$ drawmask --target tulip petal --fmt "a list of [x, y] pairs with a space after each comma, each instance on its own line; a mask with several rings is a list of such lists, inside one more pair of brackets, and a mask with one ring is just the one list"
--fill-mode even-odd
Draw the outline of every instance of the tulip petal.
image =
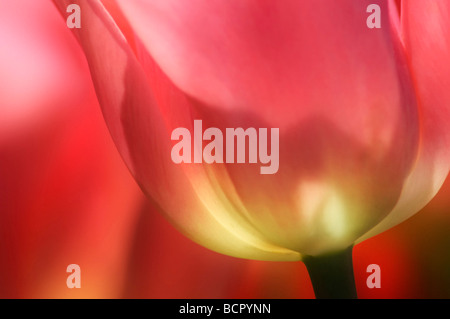
[[197, 116], [210, 126], [219, 127], [224, 132], [227, 127], [280, 127], [280, 170], [272, 176], [260, 175], [258, 166], [232, 164], [211, 170], [217, 185], [246, 218], [272, 242], [302, 253], [315, 254], [346, 247], [385, 217], [394, 207], [415, 157], [419, 130], [414, 89], [402, 50], [391, 1], [380, 1], [382, 13], [382, 29], [368, 29], [366, 24], [368, 1], [288, 1], [264, 3], [257, 1], [152, 1], [138, 0], [118, 2], [156, 62], [178, 87], [199, 101]]
[[[277, 260], [300, 260], [300, 254], [277, 246], [265, 240], [247, 223], [229, 217], [223, 212], [227, 209], [217, 197], [217, 194], [211, 194], [207, 199], [199, 197], [184, 167], [173, 163], [170, 156], [172, 143], [170, 139], [171, 127], [190, 118], [190, 100], [173, 86], [156, 67], [153, 71], [155, 77], [148, 79], [128, 42], [100, 1], [77, 1], [82, 10], [85, 27], [74, 30], [78, 36], [87, 58], [98, 97], [109, 129], [125, 161], [141, 186], [177, 227], [194, 240], [213, 250], [234, 256], [247, 258]], [[207, 177], [202, 167], [194, 168], [196, 176], [204, 176], [204, 180], [207, 184]], [[55, 1], [62, 13], [71, 1]], [[167, 124], [167, 117], [171, 118], [171, 122]], [[166, 103], [163, 108], [160, 103]]]
[[[381, 21], [384, 27], [380, 30], [373, 30], [366, 27], [367, 9], [371, 1], [357, 1], [347, 0], [338, 2], [330, 0], [310, 1], [289, 0], [277, 2], [245, 1], [219, 1], [197, 0], [192, 1], [164, 0], [158, 1], [137, 0], [133, 1], [117, 1], [156, 62], [181, 90], [211, 106], [227, 110], [238, 109], [254, 113], [275, 126], [297, 123], [312, 113], [339, 111], [342, 118], [361, 115], [352, 105], [359, 105], [361, 98], [367, 94], [358, 88], [369, 79], [374, 83], [366, 88], [375, 95], [383, 92], [392, 82], [392, 75], [381, 71], [392, 61], [392, 50], [387, 39], [389, 31], [389, 22]], [[389, 107], [379, 107], [379, 112], [390, 114]], [[383, 10], [387, 12], [387, 1], [379, 1]], [[342, 107], [342, 94], [348, 106]]]
[[403, 40], [415, 82], [419, 103], [419, 107], [421, 136], [418, 157], [413, 170], [406, 181], [402, 194], [395, 208], [385, 219], [367, 234], [358, 240], [361, 241], [396, 225], [415, 214], [433, 198], [440, 188], [449, 172], [450, 164], [450, 132], [449, 128], [450, 118], [450, 39], [449, 35], [450, 25], [450, 2], [446, 0], [427, 1], [415, 0], [402, 1], [401, 19]]

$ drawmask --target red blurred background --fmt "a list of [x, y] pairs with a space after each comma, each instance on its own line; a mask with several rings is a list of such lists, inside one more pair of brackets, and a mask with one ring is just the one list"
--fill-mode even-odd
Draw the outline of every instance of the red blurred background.
[[[217, 254], [195, 244], [177, 232], [145, 199], [123, 163], [110, 138], [93, 90], [86, 63], [76, 41], [50, 1], [0, 1], [0, 151], [0, 298], [315, 298], [305, 265], [299, 262], [263, 262], [243, 260]], [[450, 179], [436, 198], [424, 209], [406, 222], [354, 247], [354, 268], [359, 298], [450, 298], [450, 214]], [[69, 289], [66, 285], [66, 266], [73, 263], [81, 266], [81, 289]], [[369, 289], [366, 285], [368, 264], [378, 264], [381, 268], [381, 289]]]

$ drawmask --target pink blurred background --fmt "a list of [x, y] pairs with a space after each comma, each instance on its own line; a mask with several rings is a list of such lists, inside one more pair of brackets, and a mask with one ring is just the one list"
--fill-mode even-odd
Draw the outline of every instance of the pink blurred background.
[[[248, 261], [220, 255], [197, 245], [177, 232], [146, 200], [126, 168], [112, 142], [98, 106], [85, 61], [76, 41], [50, 1], [0, 1], [0, 151], [0, 298], [315, 298], [306, 268], [302, 263]], [[357, 245], [354, 250], [354, 268], [359, 298], [450, 298], [450, 214], [450, 179], [438, 195], [426, 208], [399, 226]], [[74, 263], [81, 266], [81, 289], [68, 289], [66, 285], [66, 266]], [[366, 285], [366, 266], [377, 263], [381, 268], [381, 289], [369, 289]]]

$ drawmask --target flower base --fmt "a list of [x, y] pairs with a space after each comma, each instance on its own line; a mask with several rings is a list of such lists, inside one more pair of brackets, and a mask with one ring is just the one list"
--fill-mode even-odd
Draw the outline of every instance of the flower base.
[[352, 256], [352, 252], [353, 246], [351, 246], [345, 250], [320, 256], [306, 256], [302, 259], [308, 270], [311, 279], [315, 294], [317, 299], [356, 299], [357, 296], [353, 271]]

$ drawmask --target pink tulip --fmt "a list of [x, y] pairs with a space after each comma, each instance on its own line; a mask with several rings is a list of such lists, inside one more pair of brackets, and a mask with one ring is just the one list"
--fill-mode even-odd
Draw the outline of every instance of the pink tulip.
[[[420, 210], [438, 191], [450, 168], [450, 131], [447, 127], [450, 117], [450, 74], [448, 58], [450, 54], [450, 2], [443, 0], [428, 1], [416, 0], [403, 1], [399, 12], [393, 1], [376, 1], [381, 9], [381, 29], [367, 28], [367, 7], [374, 1], [334, 0], [308, 1], [245, 1], [173, 0], [93, 1], [79, 0], [82, 16], [82, 27], [74, 30], [86, 55], [99, 101], [112, 136], [122, 156], [141, 187], [171, 222], [185, 234], [203, 246], [224, 254], [251, 259], [292, 261], [342, 250], [396, 225]], [[260, 165], [245, 163], [174, 163], [171, 157], [173, 130], [182, 127], [194, 133], [194, 120], [202, 120], [203, 126], [219, 128], [223, 133], [228, 128], [279, 128], [279, 169], [273, 174], [260, 174]], [[71, 0], [54, 0], [64, 16]]]

